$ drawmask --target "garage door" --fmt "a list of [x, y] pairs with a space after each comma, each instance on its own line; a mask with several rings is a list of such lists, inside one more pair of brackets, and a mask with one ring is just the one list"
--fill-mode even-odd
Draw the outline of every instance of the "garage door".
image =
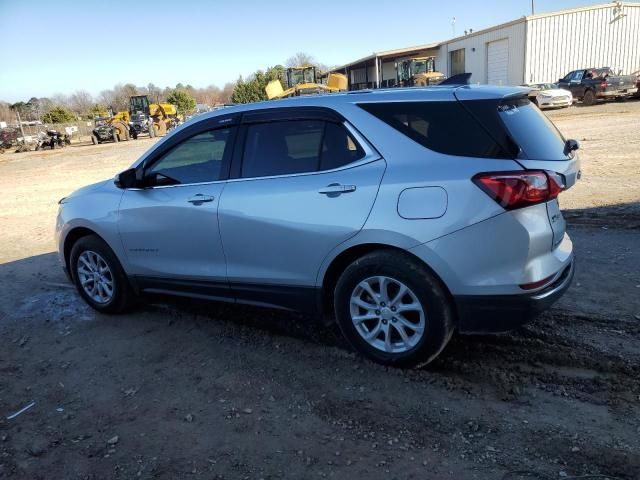
[[509, 58], [508, 39], [505, 39], [487, 43], [487, 83], [495, 85], [508, 85], [508, 66]]

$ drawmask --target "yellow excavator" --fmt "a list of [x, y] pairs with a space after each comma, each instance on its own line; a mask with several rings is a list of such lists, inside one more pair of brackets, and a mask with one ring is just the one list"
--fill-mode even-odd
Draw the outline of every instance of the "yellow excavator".
[[405, 86], [409, 87], [418, 86], [426, 86], [439, 84], [446, 78], [444, 74], [435, 71], [435, 61], [434, 57], [417, 57], [396, 62], [397, 82], [398, 86]]
[[[268, 83], [265, 89], [268, 99], [274, 99], [319, 93], [323, 92], [328, 93], [343, 91], [348, 89], [348, 81], [345, 75], [334, 73], [329, 74], [326, 85], [318, 82], [318, 74], [316, 66], [304, 66], [300, 67], [291, 67], [287, 68], [281, 80], [274, 80]], [[284, 82], [286, 89], [282, 86]]]
[[166, 103], [150, 103], [148, 95], [137, 95], [129, 97], [129, 110], [115, 113], [112, 117], [109, 122], [113, 128], [117, 130], [121, 139], [129, 139], [129, 125], [135, 130], [135, 137], [141, 133], [148, 133], [150, 137], [162, 136], [166, 134], [169, 129], [176, 125], [179, 119], [177, 110], [174, 105]]

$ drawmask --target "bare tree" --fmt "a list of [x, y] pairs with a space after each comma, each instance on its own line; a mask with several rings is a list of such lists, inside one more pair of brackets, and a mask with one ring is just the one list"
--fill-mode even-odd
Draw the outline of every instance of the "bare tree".
[[156, 86], [152, 83], [147, 84], [147, 93], [149, 97], [150, 102], [153, 103], [161, 103], [161, 96], [162, 92], [160, 88]]
[[315, 57], [305, 52], [297, 52], [297, 53], [288, 59], [287, 58], [286, 65], [288, 67], [299, 67], [312, 66], [317, 64]]
[[16, 118], [15, 113], [11, 110], [10, 105], [9, 103], [2, 101], [0, 101], [0, 121], [9, 122], [13, 122]]
[[69, 98], [69, 106], [72, 111], [79, 115], [86, 115], [95, 103], [93, 98], [91, 94], [84, 90], [76, 90]]
[[220, 98], [220, 103], [231, 103], [231, 97], [235, 88], [236, 84], [235, 82], [230, 82], [226, 83], [222, 90]]
[[129, 97], [138, 94], [138, 90], [136, 86], [130, 83], [126, 84], [116, 84], [112, 90], [105, 90], [101, 92], [98, 98], [100, 104], [104, 105], [108, 108], [112, 108], [114, 113], [121, 111], [127, 111], [129, 107]]

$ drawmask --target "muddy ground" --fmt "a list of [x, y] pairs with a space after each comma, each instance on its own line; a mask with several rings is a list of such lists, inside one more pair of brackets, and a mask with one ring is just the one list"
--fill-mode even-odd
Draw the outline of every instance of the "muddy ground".
[[[302, 478], [460, 479], [545, 478], [508, 472], [534, 471], [552, 478], [600, 473], [627, 479], [640, 478], [640, 126], [640, 101], [549, 112], [561, 131], [582, 142], [583, 180], [561, 198], [579, 261], [574, 285], [558, 304], [532, 324], [508, 335], [455, 338], [435, 363], [418, 370], [394, 370], [375, 365], [350, 352], [336, 328], [322, 327], [301, 316], [262, 309], [152, 297], [131, 315], [100, 316], [84, 305], [66, 280], [55, 258], [52, 234], [58, 199], [78, 187], [121, 171], [154, 142], [150, 140], [95, 146], [72, 146], [60, 151], [2, 155], [0, 164], [0, 478], [49, 479], [155, 478], [257, 479]], [[34, 401], [34, 406], [11, 420], [5, 418]]]

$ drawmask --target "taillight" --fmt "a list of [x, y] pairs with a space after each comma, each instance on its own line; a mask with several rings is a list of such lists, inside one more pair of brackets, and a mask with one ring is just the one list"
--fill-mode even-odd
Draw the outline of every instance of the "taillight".
[[517, 209], [549, 201], [557, 197], [564, 188], [564, 178], [560, 174], [538, 170], [533, 171], [493, 172], [476, 174], [473, 178], [473, 182], [498, 203], [507, 210]]

